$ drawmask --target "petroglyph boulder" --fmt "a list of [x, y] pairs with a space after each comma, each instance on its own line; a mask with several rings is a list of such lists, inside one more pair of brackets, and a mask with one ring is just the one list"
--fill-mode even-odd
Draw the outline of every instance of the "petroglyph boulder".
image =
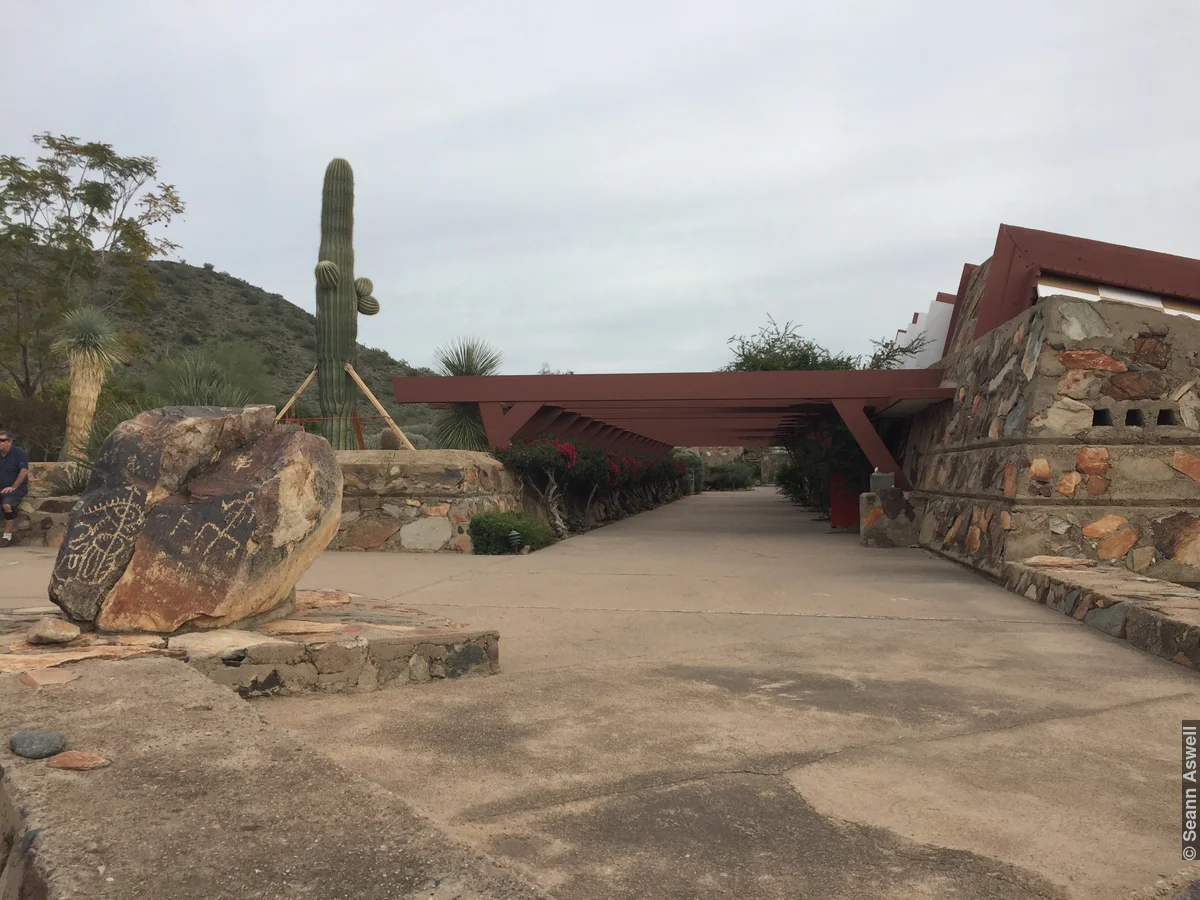
[[338, 531], [343, 479], [334, 453], [324, 439], [301, 432], [276, 433], [273, 408], [264, 406], [241, 409], [174, 407], [146, 412], [118, 426], [104, 443], [83, 496], [70, 517], [50, 585], [50, 597], [73, 621], [94, 624], [99, 630], [170, 633], [182, 629], [222, 627], [288, 607], [297, 581]]

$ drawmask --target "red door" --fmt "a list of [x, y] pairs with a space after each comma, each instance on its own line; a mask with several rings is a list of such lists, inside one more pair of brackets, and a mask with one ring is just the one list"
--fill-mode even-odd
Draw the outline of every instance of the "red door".
[[834, 474], [831, 478], [831, 528], [854, 526], [859, 525], [859, 495], [842, 476]]

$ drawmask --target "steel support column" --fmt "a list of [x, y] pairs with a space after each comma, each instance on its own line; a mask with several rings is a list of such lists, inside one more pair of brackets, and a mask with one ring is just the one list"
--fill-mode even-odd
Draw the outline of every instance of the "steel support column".
[[483, 425], [487, 436], [488, 446], [494, 449], [504, 449], [510, 446], [511, 439], [544, 404], [538, 401], [521, 401], [514, 404], [505, 412], [499, 402], [482, 402], [478, 404]]
[[911, 490], [911, 486], [904, 472], [895, 460], [865, 413], [863, 400], [834, 400], [833, 404], [843, 421], [850, 430], [870, 463], [882, 473], [894, 473], [896, 486], [904, 490]]

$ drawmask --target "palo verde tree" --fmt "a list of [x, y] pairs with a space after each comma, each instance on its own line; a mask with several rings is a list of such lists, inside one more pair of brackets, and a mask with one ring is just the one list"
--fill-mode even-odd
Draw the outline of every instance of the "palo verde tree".
[[84, 304], [103, 310], [121, 306], [139, 308], [155, 295], [156, 281], [144, 263], [177, 249], [177, 245], [157, 234], [185, 209], [173, 185], [157, 182], [158, 160], [147, 156], [119, 156], [111, 145], [44, 133], [32, 139], [42, 153], [31, 163], [11, 155], [0, 155], [0, 366], [27, 399], [35, 396], [39, 388], [60, 372], [66, 359], [54, 347], [66, 312]]
[[[865, 482], [870, 468], [856, 440], [837, 414], [829, 408], [823, 408], [806, 417], [783, 439], [790, 458], [777, 477], [781, 492], [794, 501], [826, 513], [830, 505], [831, 476], [838, 475], [852, 482]], [[791, 321], [781, 326], [768, 315], [768, 323], [755, 334], [734, 336], [728, 340], [734, 357], [724, 371], [794, 371], [813, 370], [894, 369], [923, 349], [929, 341], [923, 334], [905, 345], [886, 340], [872, 341], [873, 352], [866, 356], [832, 352], [800, 333]]]

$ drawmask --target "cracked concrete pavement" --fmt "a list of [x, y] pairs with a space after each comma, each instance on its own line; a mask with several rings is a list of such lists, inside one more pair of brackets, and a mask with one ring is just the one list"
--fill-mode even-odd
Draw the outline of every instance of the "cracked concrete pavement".
[[[1005, 591], [960, 567], [918, 550], [867, 550], [762, 488], [756, 492], [695, 496], [525, 557], [486, 558], [439, 555], [324, 554], [303, 586], [345, 589], [405, 603], [454, 620], [500, 630], [503, 675], [353, 696], [308, 696], [258, 701], [255, 710], [362, 776], [406, 798], [450, 832], [513, 866], [561, 899], [766, 897], [771, 898], [1124, 898], [1179, 870], [1178, 723], [1200, 715], [1200, 677]], [[28, 550], [0, 583], [0, 604], [21, 605], [22, 572], [50, 565]]]
[[1200, 677], [1007, 592], [966, 570], [918, 550], [868, 550], [764, 490], [693, 497], [523, 558], [327, 555], [312, 569], [307, 584], [391, 597], [461, 622], [500, 629], [504, 675], [356, 697], [302, 697], [262, 701], [256, 708], [353, 770], [405, 796], [458, 836], [512, 864], [559, 898], [861, 897], [1012, 898], [1122, 898], [1179, 869], [1177, 770], [1180, 720], [1200, 713]]

